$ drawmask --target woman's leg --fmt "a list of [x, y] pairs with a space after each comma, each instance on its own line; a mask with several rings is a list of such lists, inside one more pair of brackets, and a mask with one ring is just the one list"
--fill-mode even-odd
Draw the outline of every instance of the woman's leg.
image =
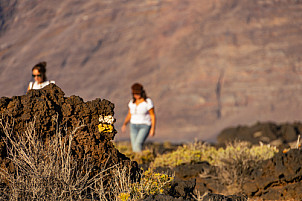
[[138, 130], [137, 124], [131, 124], [130, 122], [130, 137], [132, 149], [133, 151], [137, 149], [135, 146], [136, 146], [135, 144], [139, 129]]
[[143, 148], [143, 145], [148, 136], [149, 132], [151, 128], [151, 126], [143, 124], [137, 124], [138, 132], [134, 143], [133, 150], [135, 152], [141, 152]]

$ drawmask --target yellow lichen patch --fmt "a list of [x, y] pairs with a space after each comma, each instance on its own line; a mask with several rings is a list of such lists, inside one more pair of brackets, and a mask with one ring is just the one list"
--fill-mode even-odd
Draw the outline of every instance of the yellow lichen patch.
[[113, 130], [113, 126], [112, 125], [104, 124], [99, 124], [98, 126], [99, 132], [112, 132]]

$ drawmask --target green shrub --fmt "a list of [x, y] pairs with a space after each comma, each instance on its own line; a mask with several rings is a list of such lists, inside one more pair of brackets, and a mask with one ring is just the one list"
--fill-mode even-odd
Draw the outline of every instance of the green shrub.
[[196, 143], [188, 144], [184, 145], [177, 148], [177, 150], [172, 152], [157, 156], [153, 162], [152, 161], [151, 165], [153, 168], [161, 166], [175, 167], [176, 166], [185, 163], [190, 163], [202, 161], [207, 161], [211, 163], [216, 157], [217, 152], [215, 148], [204, 143], [200, 142], [194, 142]]
[[207, 144], [202, 142], [193, 142], [195, 143], [188, 144], [181, 146], [175, 151], [165, 154], [157, 156], [150, 166], [155, 167], [164, 166], [173, 167], [185, 163], [191, 163], [205, 161], [209, 162], [212, 165], [219, 165], [225, 161], [225, 159], [230, 159], [230, 158], [235, 160], [243, 157], [247, 160], [251, 160], [255, 161], [264, 160], [273, 157], [278, 150], [274, 147], [267, 145], [252, 146], [246, 142], [236, 142], [232, 144], [228, 144], [225, 148], [220, 148], [218, 149], [213, 146]]
[[141, 181], [138, 183], [133, 183], [131, 186], [131, 196], [134, 200], [139, 199], [145, 198], [146, 196], [159, 194], [163, 194], [165, 192], [163, 191], [168, 191], [171, 187], [171, 183], [174, 179], [173, 176], [170, 176], [166, 174], [157, 173], [153, 172], [153, 170], [149, 168], [149, 169], [143, 172]]

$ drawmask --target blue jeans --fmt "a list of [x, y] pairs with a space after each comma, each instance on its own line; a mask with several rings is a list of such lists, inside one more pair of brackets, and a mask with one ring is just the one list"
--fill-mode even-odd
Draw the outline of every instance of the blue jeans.
[[131, 124], [130, 122], [130, 134], [132, 149], [135, 152], [141, 152], [143, 148], [143, 145], [148, 136], [149, 132], [151, 128], [151, 126], [150, 125], [142, 124]]

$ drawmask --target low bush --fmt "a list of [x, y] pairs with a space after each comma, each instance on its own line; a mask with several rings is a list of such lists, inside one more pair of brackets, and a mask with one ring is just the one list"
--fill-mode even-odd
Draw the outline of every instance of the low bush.
[[193, 142], [195, 143], [187, 144], [181, 146], [175, 151], [161, 155], [157, 156], [151, 164], [152, 167], [158, 167], [163, 166], [172, 167], [185, 163], [191, 163], [205, 161], [209, 162], [212, 165], [221, 165], [227, 159], [237, 159], [242, 157], [246, 160], [250, 160], [257, 161], [264, 160], [273, 157], [276, 152], [279, 152], [276, 148], [269, 145], [265, 145], [253, 146], [247, 142], [234, 142], [232, 145], [231, 143], [226, 146], [226, 148], [215, 148], [215, 147], [203, 142]]
[[187, 144], [178, 147], [175, 151], [161, 155], [157, 156], [153, 162], [151, 163], [151, 167], [156, 168], [154, 167], [166, 166], [172, 168], [178, 165], [185, 163], [190, 163], [202, 161], [207, 161], [211, 163], [213, 163], [215, 159], [217, 156], [217, 151], [215, 147], [210, 146], [205, 143], [199, 142], [194, 142], [196, 143]]
[[149, 169], [143, 172], [141, 181], [137, 183], [133, 183], [131, 186], [131, 197], [136, 200], [137, 199], [141, 199], [146, 197], [150, 195], [163, 194], [163, 193], [168, 191], [171, 187], [171, 183], [174, 179], [173, 176], [168, 176], [170, 175], [159, 173], [155, 173], [150, 167]]
[[251, 172], [255, 168], [256, 168], [259, 162], [273, 157], [278, 151], [276, 148], [269, 145], [252, 146], [249, 142], [238, 142], [240, 141], [228, 144], [225, 148], [215, 148], [215, 147], [202, 142], [197, 142], [179, 147], [176, 151], [158, 156], [155, 159], [151, 164], [152, 168], [163, 166], [172, 168], [183, 163], [191, 163], [205, 161], [209, 162], [213, 166], [215, 167], [215, 175], [211, 172], [206, 172], [200, 177], [211, 177], [219, 180], [219, 183], [225, 184], [228, 188], [227, 193], [241, 193], [243, 183], [248, 180]]
[[[122, 168], [116, 167], [112, 168], [113, 180], [109, 183], [105, 185], [102, 179], [96, 183], [93, 190], [98, 196], [102, 200], [122, 200], [120, 201], [133, 200], [143, 199], [151, 195], [162, 194], [168, 191], [171, 187], [171, 183], [175, 177], [160, 173], [156, 173], [149, 169], [145, 171], [142, 170], [142, 173], [137, 176], [141, 178], [139, 182], [131, 182], [130, 177], [129, 168], [126, 167]], [[103, 190], [105, 189], [111, 189], [109, 190]]]
[[213, 164], [216, 166], [217, 174], [221, 183], [225, 184], [228, 188], [227, 189], [227, 193], [243, 193], [242, 187], [244, 183], [250, 179], [251, 172], [256, 168], [260, 161], [268, 159], [273, 157], [278, 151], [276, 148], [269, 145], [265, 145], [261, 144], [257, 146], [252, 146], [250, 143], [246, 142], [235, 141], [234, 143], [229, 143], [225, 149], [221, 148], [217, 150], [217, 158]]

